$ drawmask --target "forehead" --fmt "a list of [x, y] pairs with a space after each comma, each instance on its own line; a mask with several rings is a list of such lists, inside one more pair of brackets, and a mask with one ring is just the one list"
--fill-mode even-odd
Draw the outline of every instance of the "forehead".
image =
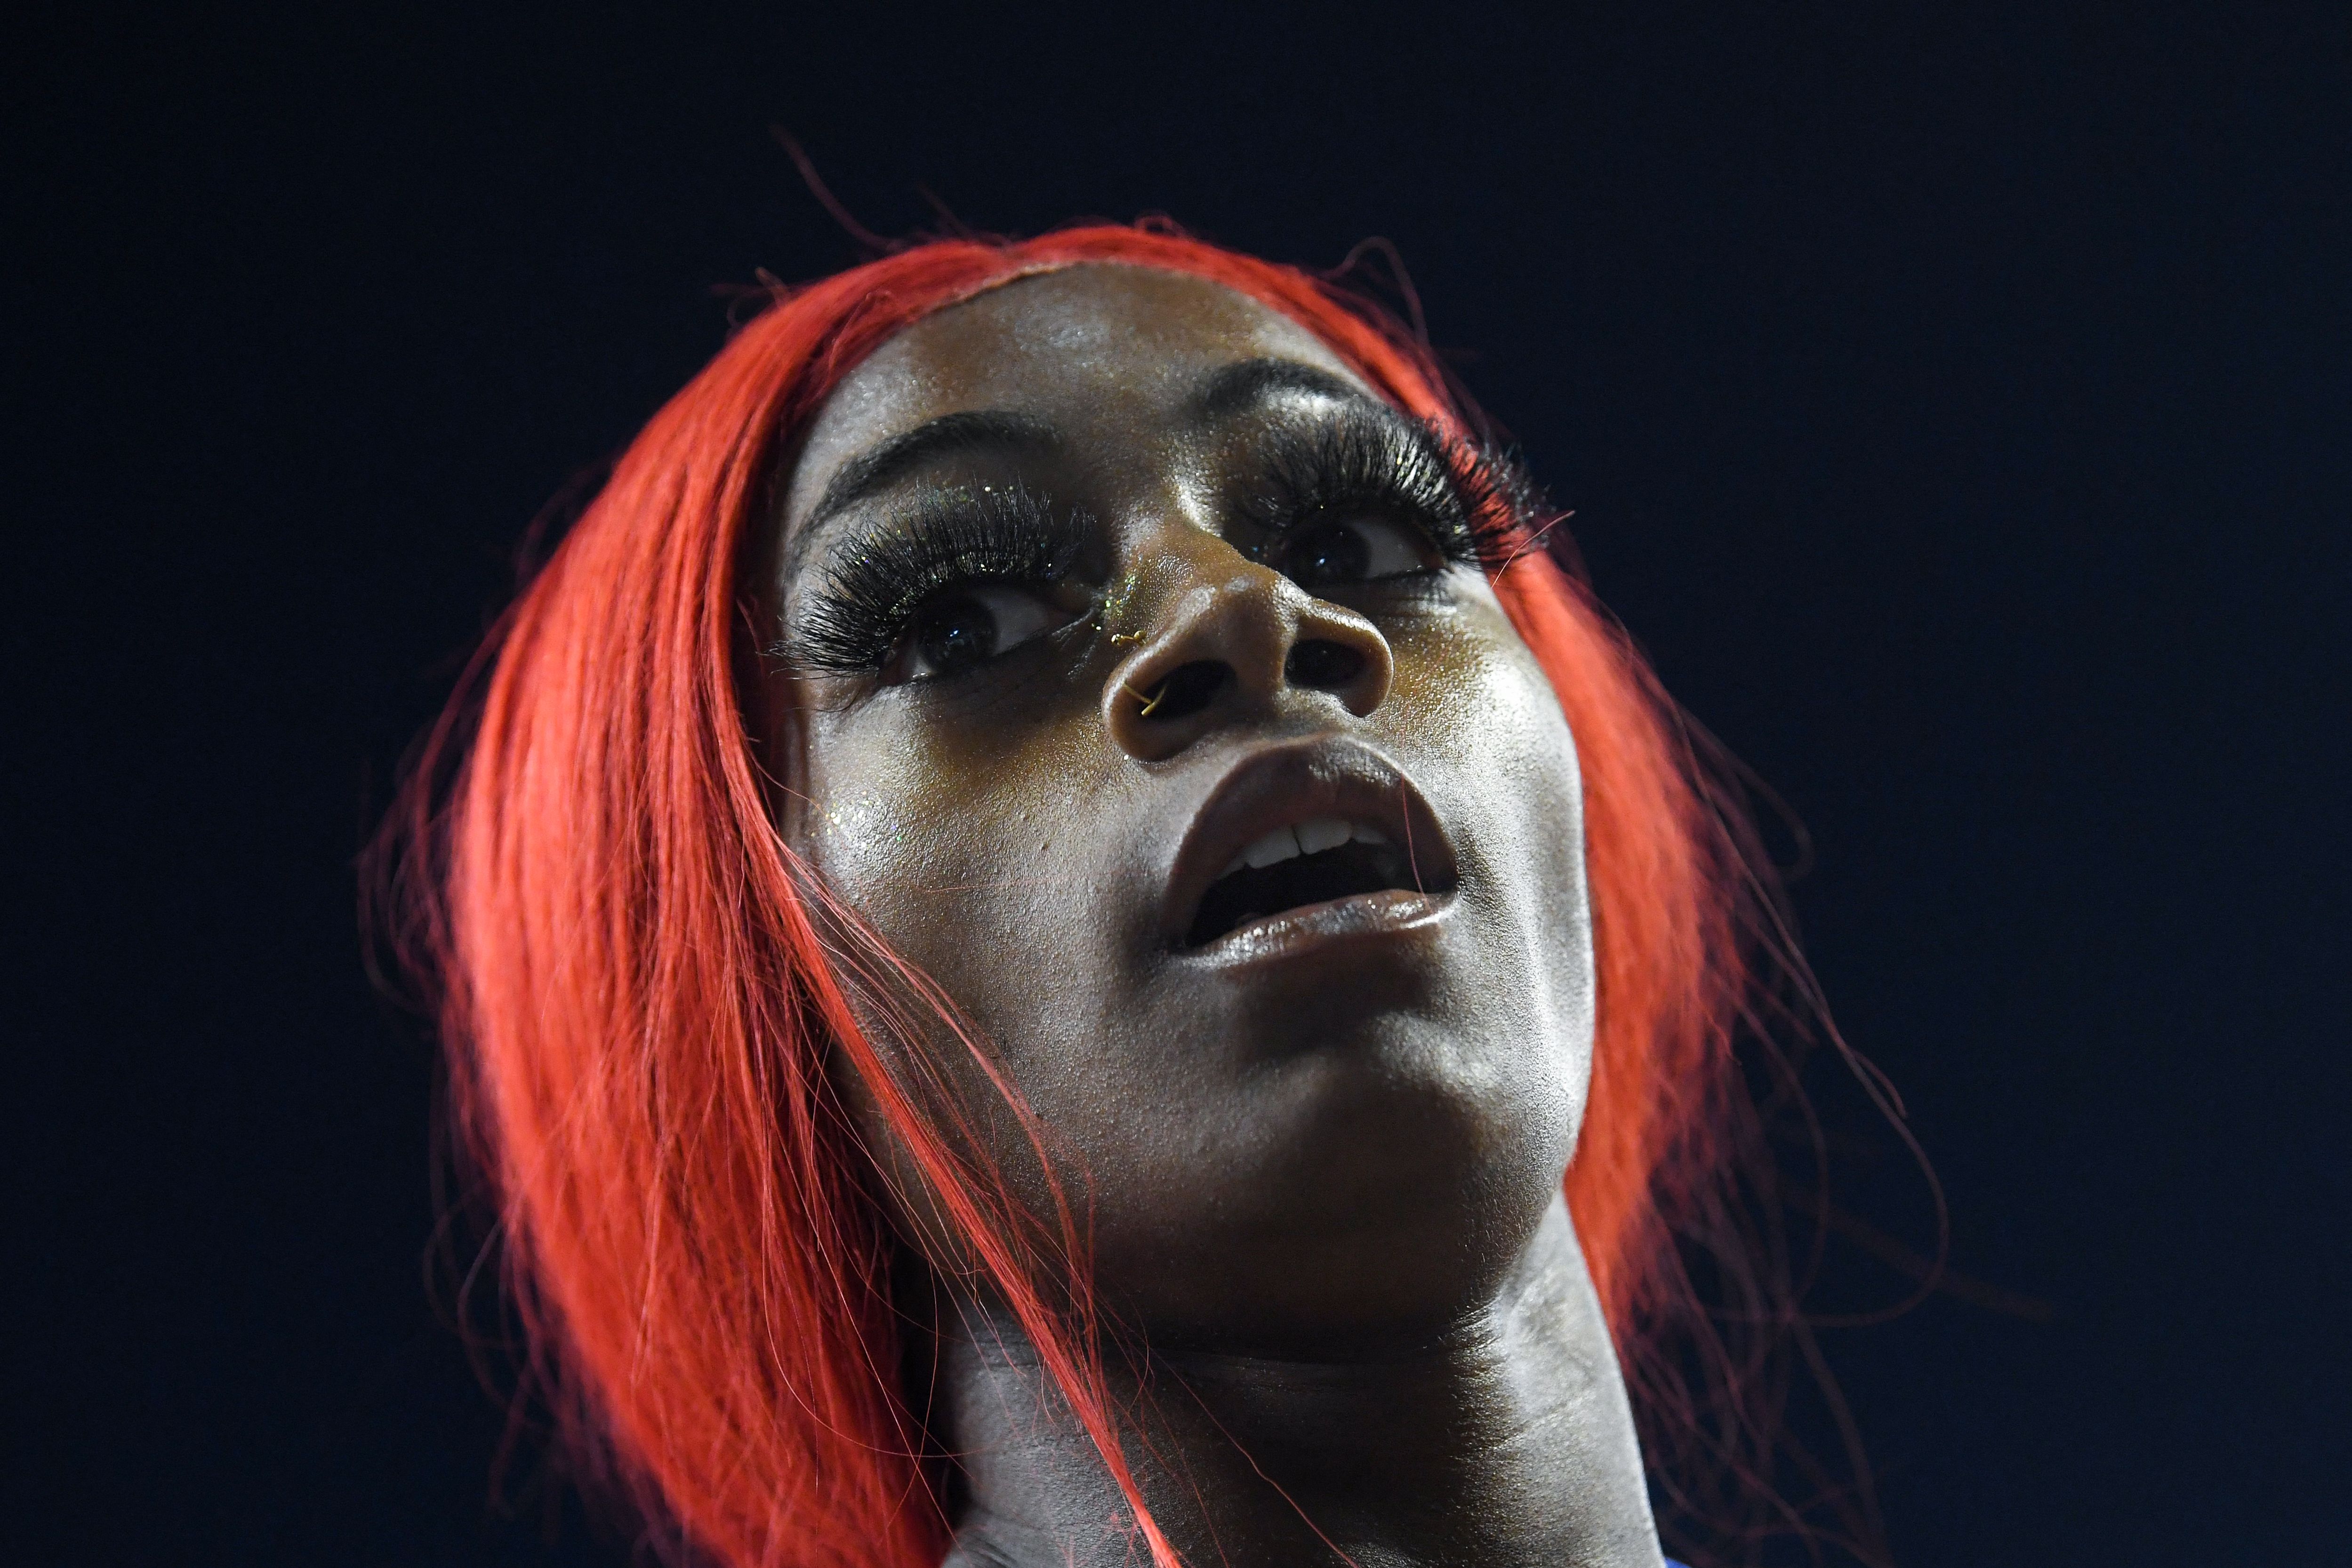
[[1080, 437], [1146, 439], [1154, 428], [1177, 419], [1203, 379], [1228, 363], [1271, 358], [1302, 362], [1361, 387], [1362, 380], [1311, 332], [1267, 306], [1214, 282], [1183, 274], [1116, 264], [1087, 264], [1021, 279], [923, 318], [884, 343], [835, 387], [813, 421], [786, 491], [786, 519], [803, 517], [840, 466], [866, 448], [943, 415], [997, 410], [1034, 416]]

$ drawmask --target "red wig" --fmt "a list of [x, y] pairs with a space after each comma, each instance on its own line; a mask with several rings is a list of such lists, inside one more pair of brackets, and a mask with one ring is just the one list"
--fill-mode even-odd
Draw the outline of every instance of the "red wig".
[[[741, 567], [769, 528], [781, 457], [844, 374], [908, 322], [1023, 274], [1087, 262], [1147, 266], [1215, 280], [1301, 323], [1396, 406], [1464, 437], [1477, 434], [1424, 345], [1381, 309], [1318, 276], [1224, 251], [1160, 226], [1083, 226], [1014, 244], [958, 238], [918, 245], [797, 290], [781, 290], [646, 427], [486, 649], [470, 748], [453, 717], [430, 742], [454, 781], [437, 803], [417, 785], [405, 821], [452, 1066], [459, 1124], [496, 1192], [515, 1293], [572, 1417], [696, 1553], [733, 1568], [933, 1568], [950, 1526], [901, 1373], [900, 1321], [889, 1304], [890, 1236], [872, 1168], [833, 1096], [827, 1068], [861, 1078], [992, 1289], [1018, 1317], [1127, 1496], [1155, 1564], [1176, 1565], [1124, 1461], [1075, 1228], [1063, 1215], [1027, 1215], [919, 1090], [895, 1079], [848, 1002], [860, 980], [884, 974], [952, 1011], [840, 910], [775, 827], [738, 689], [750, 591]], [[1747, 990], [1736, 931], [1747, 873], [1679, 720], [1624, 635], [1540, 548], [1496, 571], [1494, 588], [1559, 698], [1582, 773], [1599, 1003], [1590, 1101], [1565, 1194], [1654, 1452], [1662, 1423], [1687, 1417], [1688, 1331], [1697, 1321], [1676, 1237], [1720, 1235], [1732, 1110], [1729, 1035]]]

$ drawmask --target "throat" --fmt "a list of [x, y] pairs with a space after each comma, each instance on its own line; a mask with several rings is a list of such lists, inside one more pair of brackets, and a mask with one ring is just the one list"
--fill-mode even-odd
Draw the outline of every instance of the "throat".
[[[1149, 1356], [1148, 1382], [1119, 1354], [1105, 1356], [1126, 1456], [1155, 1520], [1185, 1562], [1273, 1568], [1347, 1559], [1402, 1564], [1565, 1563], [1586, 1568], [1659, 1568], [1662, 1562], [1616, 1358], [1562, 1205], [1556, 1203], [1524, 1262], [1482, 1320], [1417, 1355], [1365, 1362], [1304, 1363], [1207, 1352]], [[950, 1568], [1109, 1568], [1146, 1561], [1124, 1526], [1131, 1513], [1086, 1433], [1016, 1328], [974, 1312], [943, 1351], [941, 1447], [960, 1458], [967, 1498]]]

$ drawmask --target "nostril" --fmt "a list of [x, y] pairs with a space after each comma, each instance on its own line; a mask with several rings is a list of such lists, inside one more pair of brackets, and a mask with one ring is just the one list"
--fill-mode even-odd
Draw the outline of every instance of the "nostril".
[[1367, 662], [1363, 653], [1339, 642], [1317, 639], [1303, 641], [1292, 647], [1286, 659], [1284, 675], [1287, 682], [1297, 687], [1327, 690], [1342, 687], [1359, 676]]
[[1142, 696], [1139, 717], [1152, 721], [1183, 718], [1207, 706], [1229, 675], [1228, 668], [1221, 662], [1198, 661], [1179, 667]]

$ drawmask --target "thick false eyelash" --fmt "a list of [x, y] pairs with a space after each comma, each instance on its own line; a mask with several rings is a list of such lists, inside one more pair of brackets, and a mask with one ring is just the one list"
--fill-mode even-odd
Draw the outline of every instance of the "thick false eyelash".
[[1253, 521], [1277, 536], [1318, 517], [1358, 510], [1402, 511], [1414, 518], [1446, 561], [1497, 572], [1529, 547], [1543, 498], [1510, 455], [1445, 432], [1432, 422], [1415, 422], [1365, 411], [1350, 411], [1333, 420], [1276, 427], [1263, 447], [1268, 490], [1242, 507]]
[[1491, 577], [1530, 551], [1538, 548], [1559, 517], [1514, 450], [1476, 443], [1439, 431], [1433, 425], [1426, 426], [1428, 436], [1444, 456], [1468, 519], [1472, 544], [1477, 563]]
[[788, 637], [767, 650], [771, 656], [807, 670], [853, 674], [880, 669], [924, 600], [950, 586], [982, 579], [1050, 584], [1060, 580], [1079, 557], [1087, 521], [1079, 512], [1055, 513], [1049, 500], [1019, 486], [940, 489], [922, 496], [911, 516], [845, 541], [830, 551], [823, 574]]

